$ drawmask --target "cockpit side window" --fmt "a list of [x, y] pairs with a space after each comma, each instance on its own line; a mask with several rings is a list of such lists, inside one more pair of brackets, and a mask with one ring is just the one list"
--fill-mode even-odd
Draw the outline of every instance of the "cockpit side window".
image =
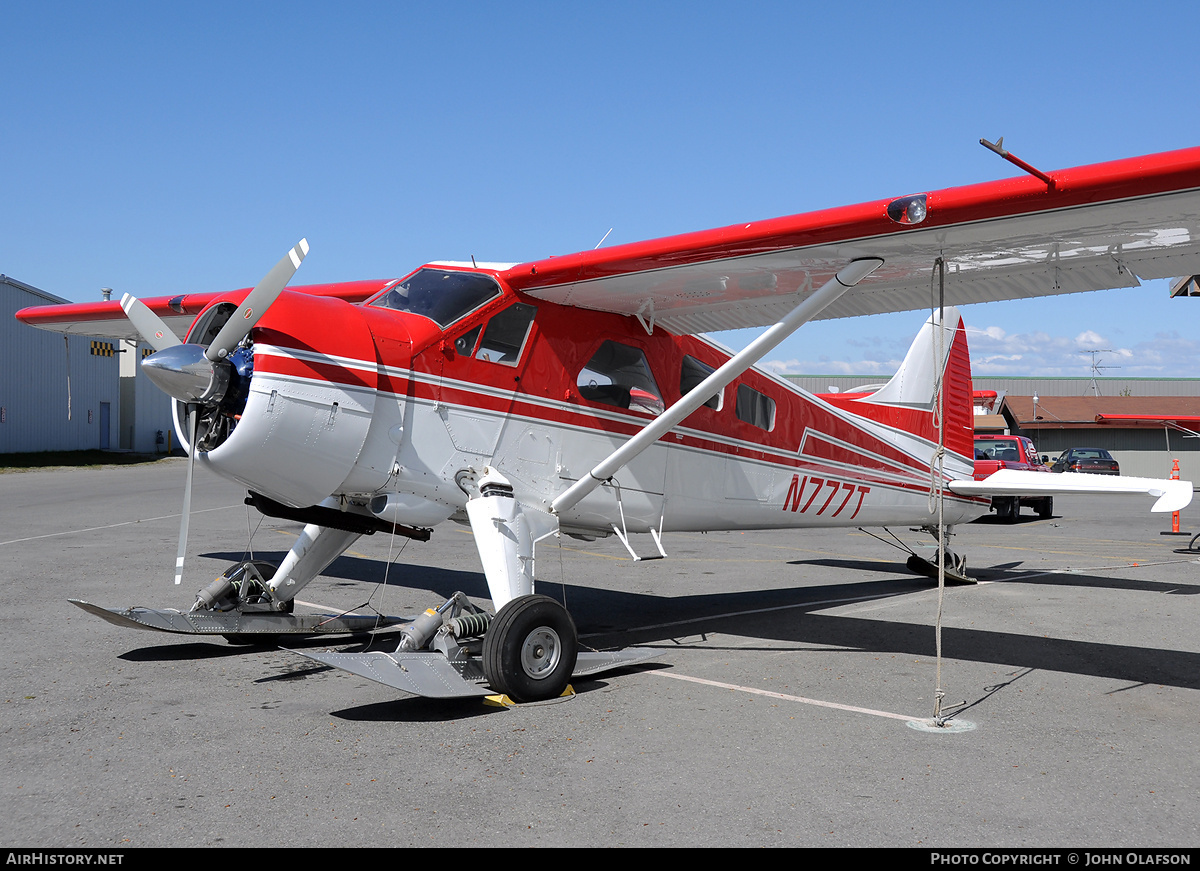
[[492, 277], [483, 274], [426, 268], [420, 270], [373, 301], [370, 305], [416, 314], [429, 318], [444, 328], [501, 294], [500, 286]]
[[609, 340], [604, 342], [578, 375], [577, 384], [580, 395], [583, 399], [656, 416], [665, 410], [660, 391], [644, 355], [640, 349]]
[[497, 363], [516, 365], [536, 313], [536, 307], [523, 303], [516, 303], [491, 317], [475, 355], [476, 359]]
[[470, 356], [479, 337], [482, 327], [480, 325], [475, 327], [455, 340], [455, 350], [459, 355]]

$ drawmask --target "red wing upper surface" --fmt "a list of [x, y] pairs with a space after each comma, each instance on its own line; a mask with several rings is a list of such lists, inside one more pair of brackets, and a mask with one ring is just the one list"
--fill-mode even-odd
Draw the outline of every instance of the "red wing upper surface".
[[795, 294], [817, 288], [852, 258], [883, 257], [885, 264], [820, 315], [821, 319], [930, 308], [931, 271], [939, 255], [946, 261], [946, 304], [955, 305], [1139, 285], [1139, 281], [1200, 273], [1200, 147], [1178, 151], [1055, 171], [1053, 188], [1032, 175], [925, 193], [926, 218], [919, 223], [899, 224], [887, 215], [896, 198], [568, 255], [514, 266], [501, 274], [513, 286], [537, 298], [580, 307], [638, 316], [679, 335], [773, 324], [796, 303]]

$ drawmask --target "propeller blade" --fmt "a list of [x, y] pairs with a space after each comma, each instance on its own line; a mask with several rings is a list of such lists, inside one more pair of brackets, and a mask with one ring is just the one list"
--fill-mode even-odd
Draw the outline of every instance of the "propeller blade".
[[156, 352], [182, 343], [160, 318], [144, 302], [127, 293], [122, 296], [121, 306], [130, 321], [145, 341], [153, 347]]
[[206, 352], [206, 357], [214, 363], [232, 352], [286, 287], [310, 249], [306, 239], [302, 240], [285, 255], [247, 296], [243, 302], [218, 333]]
[[196, 446], [197, 424], [201, 411], [200, 406], [189, 406], [191, 413], [189, 442], [188, 449], [189, 457], [182, 512], [174, 582], [176, 586], [181, 583], [187, 544], [192, 488], [194, 461], [197, 451]]

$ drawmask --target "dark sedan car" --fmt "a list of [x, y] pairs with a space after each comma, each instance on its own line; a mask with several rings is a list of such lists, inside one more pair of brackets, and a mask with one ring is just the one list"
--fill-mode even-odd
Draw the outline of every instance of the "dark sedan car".
[[1073, 448], [1068, 450], [1056, 459], [1052, 466], [1051, 471], [1056, 472], [1074, 472], [1109, 475], [1119, 475], [1119, 464], [1107, 450], [1095, 448]]

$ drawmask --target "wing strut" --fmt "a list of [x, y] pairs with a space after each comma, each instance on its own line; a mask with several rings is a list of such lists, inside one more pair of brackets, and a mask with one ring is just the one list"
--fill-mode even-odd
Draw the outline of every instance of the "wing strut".
[[742, 351], [734, 356], [678, 401], [556, 498], [551, 505], [552, 511], [559, 514], [573, 507], [591, 492], [682, 421], [715, 393], [720, 391], [798, 329], [883, 264], [883, 259], [871, 257], [852, 261], [819, 289], [804, 299], [781, 320], [766, 331]]

